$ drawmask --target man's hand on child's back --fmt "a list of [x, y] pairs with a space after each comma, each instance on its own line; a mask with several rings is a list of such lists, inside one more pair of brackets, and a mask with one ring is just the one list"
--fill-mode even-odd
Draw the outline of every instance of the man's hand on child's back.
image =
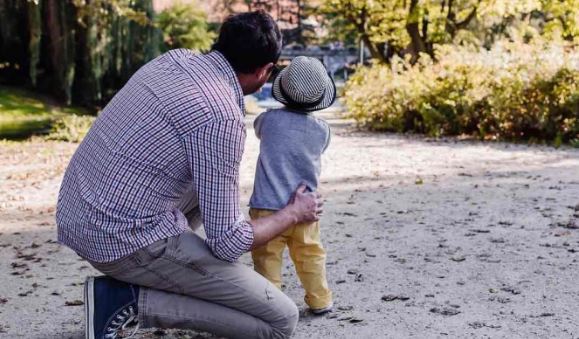
[[321, 194], [308, 191], [306, 185], [300, 185], [293, 194], [286, 207], [271, 215], [250, 220], [253, 227], [253, 234], [254, 238], [251, 250], [264, 245], [271, 240], [287, 230], [289, 228], [300, 223], [309, 223], [314, 221], [318, 221], [323, 211], [323, 203]]
[[321, 194], [317, 192], [310, 192], [305, 184], [301, 184], [293, 194], [286, 208], [292, 211], [296, 219], [296, 223], [300, 223], [318, 221], [323, 211], [323, 203]]

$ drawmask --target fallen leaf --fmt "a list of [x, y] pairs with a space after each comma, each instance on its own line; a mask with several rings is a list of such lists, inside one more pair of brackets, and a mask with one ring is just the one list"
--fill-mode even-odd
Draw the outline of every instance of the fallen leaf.
[[65, 302], [65, 306], [79, 306], [84, 305], [84, 302], [80, 300], [75, 300], [71, 301], [67, 301]]

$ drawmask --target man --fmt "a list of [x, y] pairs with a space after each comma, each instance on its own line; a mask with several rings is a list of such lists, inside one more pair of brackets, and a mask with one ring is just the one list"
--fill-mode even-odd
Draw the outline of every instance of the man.
[[[212, 52], [198, 56], [187, 50], [175, 50], [162, 55], [141, 68], [107, 105], [72, 158], [65, 175], [58, 200], [57, 219], [59, 241], [70, 247], [108, 277], [88, 278], [85, 286], [87, 338], [117, 338], [131, 326], [198, 329], [226, 337], [247, 338], [287, 338], [292, 334], [298, 319], [298, 311], [294, 303], [263, 277], [235, 261], [244, 253], [264, 244], [297, 223], [318, 220], [322, 207], [320, 196], [300, 186], [286, 207], [272, 216], [246, 221], [239, 207], [239, 167], [245, 139], [243, 95], [253, 93], [265, 83], [280, 55], [282, 43], [280, 31], [270, 16], [259, 11], [233, 16], [224, 23]], [[188, 227], [195, 228], [199, 219], [203, 222], [207, 238], [203, 240]]]

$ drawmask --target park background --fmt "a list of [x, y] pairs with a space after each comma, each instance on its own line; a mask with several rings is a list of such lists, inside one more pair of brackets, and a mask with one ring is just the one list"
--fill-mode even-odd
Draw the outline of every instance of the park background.
[[[231, 14], [258, 9], [267, 10], [282, 28], [285, 44], [280, 63], [285, 66], [295, 55], [310, 55], [323, 61], [339, 87], [339, 101], [320, 115], [332, 126], [333, 142], [323, 161], [322, 187], [328, 209], [321, 226], [328, 255], [329, 283], [336, 296], [336, 312], [323, 318], [312, 317], [301, 302], [301, 289], [290, 264], [284, 268], [285, 290], [298, 304], [303, 313], [296, 338], [519, 337], [566, 338], [579, 336], [579, 292], [576, 254], [579, 250], [579, 12], [579, 0], [182, 0], [0, 0], [0, 297], [0, 338], [82, 338], [82, 284], [84, 276], [97, 273], [70, 251], [55, 242], [54, 208], [62, 175], [71, 156], [101, 109], [140, 66], [171, 48], [188, 48], [201, 52], [209, 50], [223, 20]], [[268, 83], [260, 93], [246, 97], [248, 137], [241, 173], [242, 201], [245, 207], [250, 194], [259, 145], [250, 128], [256, 114], [275, 105]], [[206, 335], [181, 331], [144, 331], [141, 337], [194, 338]]]
[[76, 0], [72, 1], [2, 0], [0, 4], [0, 95], [0, 138], [19, 138], [50, 131], [49, 138], [80, 139], [73, 133], [83, 133], [91, 119], [77, 116], [95, 115], [140, 66], [168, 49], [183, 47], [205, 52], [209, 49], [222, 21], [230, 14], [263, 8], [276, 19], [284, 34], [286, 57], [302, 54], [320, 57], [338, 81], [353, 75], [341, 90], [348, 113], [361, 125], [374, 130], [425, 133], [433, 136], [458, 135], [487, 139], [502, 139], [577, 145], [579, 129], [578, 111], [579, 29], [579, 3], [575, 0], [381, 0], [329, 0], [325, 1], [255, 0], [168, 1], [164, 0]]

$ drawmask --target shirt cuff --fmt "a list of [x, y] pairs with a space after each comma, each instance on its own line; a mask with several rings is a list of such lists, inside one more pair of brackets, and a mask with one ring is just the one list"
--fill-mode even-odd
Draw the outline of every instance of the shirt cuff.
[[253, 227], [249, 222], [243, 219], [234, 224], [228, 231], [221, 234], [219, 238], [207, 238], [205, 241], [208, 246], [211, 250], [215, 257], [224, 261], [231, 262], [237, 261], [244, 253], [248, 252], [253, 244], [254, 236]]

